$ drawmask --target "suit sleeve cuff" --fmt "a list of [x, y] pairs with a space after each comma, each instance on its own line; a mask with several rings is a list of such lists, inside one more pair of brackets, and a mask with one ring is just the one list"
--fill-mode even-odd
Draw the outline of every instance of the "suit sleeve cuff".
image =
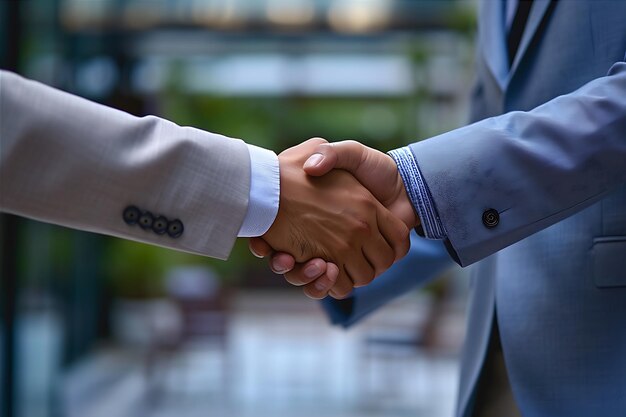
[[238, 234], [239, 237], [251, 237], [260, 236], [267, 232], [274, 221], [278, 211], [280, 192], [280, 175], [278, 159], [275, 153], [269, 150], [248, 144], [251, 165], [250, 196], [247, 212], [242, 225]]
[[405, 185], [407, 194], [419, 217], [425, 237], [431, 239], [445, 239], [447, 234], [440, 219], [438, 214], [428, 187], [423, 178], [416, 160], [412, 152], [409, 147], [404, 147], [388, 152], [397, 164], [399, 173]]

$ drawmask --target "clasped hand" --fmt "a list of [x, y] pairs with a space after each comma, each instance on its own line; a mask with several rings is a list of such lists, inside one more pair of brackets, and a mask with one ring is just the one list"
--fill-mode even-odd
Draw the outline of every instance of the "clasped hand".
[[270, 265], [275, 272], [283, 274], [290, 283], [304, 287], [305, 294], [313, 298], [322, 298], [328, 294], [336, 298], [344, 298], [356, 287], [366, 285], [406, 254], [409, 248], [409, 231], [418, 221], [393, 161], [389, 156], [353, 141], [330, 144], [323, 139], [315, 138], [282, 152], [279, 156], [281, 193], [278, 214], [272, 226], [262, 238], [251, 239], [250, 248], [258, 257], [271, 255]]

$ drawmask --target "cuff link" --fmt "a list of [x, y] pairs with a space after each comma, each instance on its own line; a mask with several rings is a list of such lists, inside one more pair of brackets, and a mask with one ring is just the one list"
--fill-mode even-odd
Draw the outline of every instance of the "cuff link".
[[125, 208], [122, 216], [125, 223], [131, 226], [138, 225], [145, 230], [152, 230], [155, 234], [160, 235], [166, 234], [172, 238], [178, 238], [184, 233], [184, 226], [181, 220], [177, 219], [171, 221], [164, 216], [159, 215], [155, 217], [150, 211], [141, 211], [137, 206], [132, 205]]

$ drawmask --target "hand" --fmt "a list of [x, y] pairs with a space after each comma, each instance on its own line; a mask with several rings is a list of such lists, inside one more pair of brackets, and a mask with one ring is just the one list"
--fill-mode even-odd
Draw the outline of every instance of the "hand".
[[[419, 225], [419, 220], [406, 193], [404, 185], [393, 159], [385, 154], [354, 141], [348, 141], [331, 144], [321, 141], [303, 167], [308, 174], [316, 176], [323, 175], [335, 168], [346, 170], [354, 175], [377, 198], [396, 215], [401, 218], [410, 229]], [[306, 294], [313, 298], [323, 298], [333, 282], [333, 276], [336, 266], [319, 259], [314, 259], [304, 264], [296, 264], [294, 259], [288, 253], [274, 253], [270, 260], [270, 266], [277, 273], [283, 273], [288, 281], [296, 285], [304, 285]], [[267, 256], [272, 254], [271, 247], [260, 239], [251, 239], [250, 244], [251, 250], [259, 256]], [[319, 274], [315, 276], [316, 269]]]
[[260, 258], [264, 258], [272, 255], [270, 259], [269, 266], [274, 273], [282, 275], [290, 273], [285, 277], [287, 281], [296, 286], [301, 286], [306, 296], [313, 299], [321, 299], [326, 297], [336, 282], [339, 274], [339, 268], [331, 262], [327, 262], [320, 258], [315, 258], [305, 263], [296, 263], [294, 258], [290, 255], [286, 253], [274, 252], [271, 246], [261, 238], [250, 238], [249, 243], [250, 251], [256, 256]]
[[407, 228], [411, 229], [419, 225], [419, 219], [407, 195], [405, 187], [395, 162], [389, 155], [354, 141], [345, 141], [334, 143], [320, 143], [315, 149], [313, 154], [308, 158], [303, 167], [304, 171], [311, 176], [320, 176], [324, 175], [333, 169], [342, 169], [349, 172], [387, 208], [406, 223]]
[[342, 297], [348, 294], [354, 286], [364, 286], [407, 253], [409, 245], [408, 228], [387, 209], [349, 173], [337, 170], [318, 178], [309, 177], [302, 169], [303, 163], [324, 140], [313, 139], [279, 154], [281, 189], [279, 209], [275, 222], [262, 238], [275, 250], [292, 254], [296, 261], [301, 262], [317, 257], [333, 262], [339, 268], [339, 274], [331, 292], [333, 296]]

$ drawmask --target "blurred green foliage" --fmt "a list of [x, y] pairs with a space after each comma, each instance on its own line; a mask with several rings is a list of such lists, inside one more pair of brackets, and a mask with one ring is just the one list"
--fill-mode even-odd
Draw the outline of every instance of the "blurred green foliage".
[[229, 261], [224, 261], [126, 240], [112, 238], [108, 238], [103, 253], [105, 274], [112, 293], [118, 297], [129, 298], [147, 298], [163, 296], [166, 292], [163, 285], [169, 269], [179, 266], [205, 266], [213, 269], [222, 280], [224, 285], [232, 285], [238, 282], [243, 272], [249, 268], [249, 264], [253, 262], [260, 262], [249, 253], [245, 240], [239, 240], [233, 249]]
[[[189, 94], [184, 87], [182, 60], [188, 58], [183, 54], [179, 55], [181, 62], [172, 62], [168, 81], [163, 89], [154, 96], [142, 97], [135, 92], [127, 92], [132, 99], [152, 101], [160, 115], [178, 123], [226, 135], [279, 152], [311, 137], [320, 136], [332, 141], [354, 139], [383, 151], [399, 147], [424, 137], [429, 133], [415, 121], [421, 107], [433, 99], [419, 79], [419, 70], [426, 67], [434, 52], [427, 36], [404, 35], [397, 37], [403, 45], [405, 56], [413, 63], [416, 73], [416, 89], [399, 96], [305, 96], [301, 95], [233, 97], [204, 94]], [[112, 294], [127, 297], [153, 297], [163, 293], [162, 282], [170, 267], [179, 265], [198, 264], [210, 266], [228, 283], [245, 282], [255, 279], [254, 272], [266, 267], [265, 262], [256, 259], [249, 253], [244, 239], [238, 240], [227, 262], [112, 238], [103, 238], [103, 270]], [[44, 9], [36, 2], [29, 2], [27, 14], [34, 30], [26, 31], [22, 53], [28, 62], [41, 64], [37, 57], [49, 57], [57, 54], [66, 56], [68, 65], [78, 66], [83, 59], [117, 53], [123, 58], [125, 47], [114, 43], [125, 37], [97, 35], [99, 29], [65, 33], [58, 14], [52, 11], [59, 3], [43, 0]], [[473, 36], [476, 25], [475, 10], [471, 2], [451, 2], [446, 5], [445, 24], [449, 30], [469, 39]], [[73, 242], [67, 233], [63, 231], [55, 240], [56, 244], [51, 255], [58, 275], [68, 275], [67, 271], [74, 255]], [[131, 62], [117, 56], [118, 64]]]
[[[165, 115], [180, 124], [192, 126], [233, 137], [243, 139], [247, 142], [272, 149], [278, 152], [312, 137], [320, 136], [332, 141], [355, 139], [372, 145], [380, 149], [390, 149], [406, 142], [406, 121], [401, 119], [406, 110], [408, 101], [403, 98], [320, 98], [299, 97], [279, 98], [239, 98], [215, 97], [199, 95], [189, 96], [182, 96], [178, 93], [169, 95], [162, 100], [162, 108]], [[377, 128], [375, 119], [377, 114], [384, 118], [386, 126]]]
[[474, 7], [470, 2], [467, 1], [463, 2], [459, 2], [459, 7], [453, 8], [446, 15], [446, 22], [448, 27], [452, 30], [463, 34], [467, 36], [472, 36], [476, 30], [477, 24], [477, 15]]

